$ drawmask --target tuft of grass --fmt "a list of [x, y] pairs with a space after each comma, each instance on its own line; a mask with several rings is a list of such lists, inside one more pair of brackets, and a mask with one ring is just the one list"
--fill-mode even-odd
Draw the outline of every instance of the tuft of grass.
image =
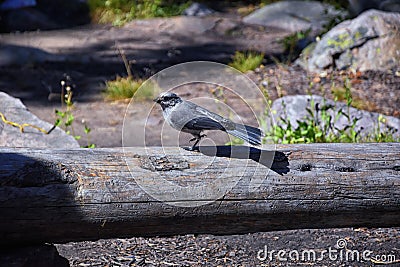
[[263, 53], [255, 52], [250, 51], [244, 52], [237, 51], [233, 57], [233, 58], [232, 62], [228, 64], [230, 66], [237, 69], [242, 72], [247, 72], [245, 71], [253, 70], [260, 66], [264, 58], [264, 54]]
[[107, 100], [118, 100], [129, 99], [133, 97], [137, 100], [149, 100], [153, 99], [155, 95], [161, 92], [161, 88], [158, 85], [151, 81], [144, 81], [140, 79], [134, 79], [132, 76], [124, 77], [117, 76], [116, 80], [107, 81], [104, 93]]
[[128, 99], [133, 97], [141, 85], [142, 85], [143, 81], [139, 79], [137, 80], [133, 79], [131, 76], [125, 77], [123, 77], [117, 76], [115, 80], [108, 81], [106, 82], [105, 95], [106, 99], [111, 100], [115, 100]]
[[189, 1], [155, 0], [106, 0], [108, 1], [100, 0], [89, 0], [88, 3], [93, 21], [100, 23], [111, 23], [115, 26], [121, 26], [134, 19], [138, 19], [158, 17], [169, 17], [179, 15], [192, 3]]

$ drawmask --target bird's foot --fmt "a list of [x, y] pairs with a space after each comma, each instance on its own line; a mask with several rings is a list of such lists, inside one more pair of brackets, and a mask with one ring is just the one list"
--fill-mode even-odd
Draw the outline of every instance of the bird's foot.
[[197, 146], [194, 146], [190, 147], [181, 147], [184, 149], [188, 151], [199, 152], [200, 152], [199, 147]]

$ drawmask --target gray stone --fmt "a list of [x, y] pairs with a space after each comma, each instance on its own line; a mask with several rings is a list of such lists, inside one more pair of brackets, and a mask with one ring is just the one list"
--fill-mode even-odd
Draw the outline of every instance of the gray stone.
[[384, 71], [399, 68], [400, 56], [400, 14], [396, 13], [373, 10], [370, 10], [363, 13], [357, 18], [340, 23], [323, 36], [321, 40], [315, 44], [315, 48], [310, 51], [305, 51], [297, 62], [301, 66], [309, 71], [314, 72], [332, 68], [341, 70], [350, 68], [362, 71], [371, 70], [377, 70]]
[[[25, 131], [22, 133], [18, 127], [13, 127], [12, 125], [6, 124], [0, 119], [0, 147], [35, 147], [58, 148], [79, 148], [79, 144], [72, 136], [67, 134], [58, 127], [49, 134], [45, 134], [31, 127], [25, 127]], [[20, 124], [27, 123], [40, 127], [46, 130], [53, 128], [51, 124], [41, 120], [31, 113], [26, 108], [19, 99], [14, 98], [3, 92], [0, 92], [0, 111], [5, 116], [8, 121], [12, 121]]]
[[205, 5], [200, 3], [194, 2], [188, 8], [183, 11], [183, 15], [188, 16], [204, 16], [209, 15], [215, 12], [215, 11], [209, 8]]
[[381, 10], [385, 11], [394, 12], [400, 12], [400, 0], [348, 0], [349, 4], [349, 8], [352, 14], [352, 15], [356, 16], [360, 14], [366, 10], [373, 9]]
[[[328, 110], [328, 112], [333, 117], [337, 115], [339, 110], [341, 110], [346, 114], [350, 114], [350, 119], [359, 118], [355, 126], [356, 131], [361, 131], [361, 135], [364, 136], [370, 134], [374, 134], [378, 126], [378, 118], [381, 115], [386, 122], [379, 123], [380, 131], [389, 131], [393, 128], [395, 132], [394, 135], [395, 139], [400, 137], [400, 119], [391, 116], [387, 116], [372, 112], [361, 110], [351, 107], [348, 112], [346, 103], [340, 102], [335, 102], [331, 100], [326, 100], [325, 103], [323, 97], [315, 95], [297, 95], [293, 96], [285, 96], [274, 101], [271, 108], [275, 122], [279, 125], [283, 125], [279, 118], [283, 117], [284, 118], [291, 122], [292, 125], [295, 129], [298, 125], [297, 121], [301, 121], [310, 116], [305, 108], [311, 108], [311, 99], [313, 99], [315, 104], [320, 108], [325, 105], [333, 107]], [[341, 129], [350, 124], [347, 118], [343, 114], [337, 118], [337, 122], [333, 126]], [[320, 116], [317, 117], [320, 121]]]
[[323, 29], [324, 24], [326, 24], [332, 19], [338, 16], [345, 16], [348, 14], [344, 11], [335, 9], [333, 6], [315, 1], [280, 1], [266, 6], [253, 12], [249, 15], [243, 18], [244, 23], [263, 25], [264, 26], [282, 28], [292, 32], [305, 31], [311, 28], [314, 31], [319, 31]]

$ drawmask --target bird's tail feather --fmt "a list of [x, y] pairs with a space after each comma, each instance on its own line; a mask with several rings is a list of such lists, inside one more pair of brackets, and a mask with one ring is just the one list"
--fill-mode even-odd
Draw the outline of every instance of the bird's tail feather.
[[236, 124], [235, 130], [227, 130], [228, 133], [245, 141], [253, 145], [261, 145], [262, 131], [259, 129], [251, 126], [239, 124]]

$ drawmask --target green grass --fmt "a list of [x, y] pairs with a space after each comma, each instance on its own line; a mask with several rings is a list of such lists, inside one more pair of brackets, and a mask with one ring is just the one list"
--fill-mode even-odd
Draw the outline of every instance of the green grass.
[[108, 81], [106, 82], [105, 95], [106, 99], [111, 100], [116, 100], [127, 99], [132, 98], [142, 84], [142, 80], [136, 80], [131, 77], [122, 77], [116, 76], [118, 77], [114, 80]]
[[232, 62], [228, 64], [230, 66], [237, 69], [242, 72], [247, 72], [245, 71], [253, 70], [260, 66], [264, 58], [264, 54], [263, 53], [255, 52], [250, 51], [244, 52], [237, 51], [233, 57]]
[[161, 92], [159, 87], [155, 84], [150, 81], [146, 82], [140, 79], [135, 79], [130, 76], [124, 77], [117, 76], [116, 80], [111, 80], [106, 82], [104, 94], [106, 100], [118, 100], [129, 99], [133, 97], [138, 100], [150, 100], [154, 98], [157, 92]]
[[138, 19], [158, 17], [169, 17], [179, 15], [192, 3], [189, 1], [155, 0], [106, 0], [108, 1], [100, 0], [89, 0], [88, 3], [93, 21], [100, 23], [111, 23], [115, 26], [121, 26], [134, 19]]

